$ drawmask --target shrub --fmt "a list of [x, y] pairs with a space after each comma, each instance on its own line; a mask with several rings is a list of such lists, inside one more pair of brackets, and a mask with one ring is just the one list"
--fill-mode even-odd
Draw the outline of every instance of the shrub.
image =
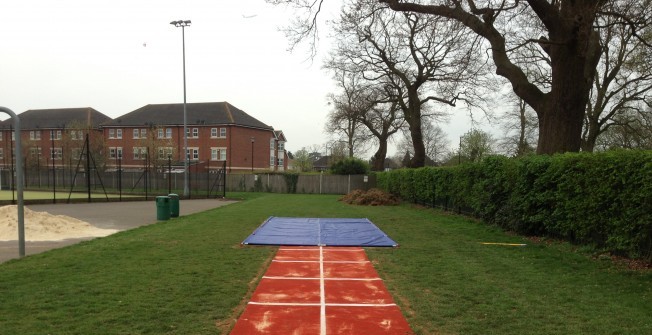
[[404, 169], [380, 173], [377, 178], [379, 187], [407, 201], [461, 211], [482, 218], [485, 222], [527, 235], [545, 235], [565, 239], [574, 243], [589, 245], [617, 254], [631, 257], [652, 259], [652, 151], [613, 151], [604, 153], [572, 153], [549, 156], [529, 156], [518, 159], [510, 159], [503, 157], [490, 157], [479, 163], [441, 168]]
[[347, 158], [341, 161], [340, 161], [333, 164], [330, 169], [332, 174], [343, 175], [366, 174], [370, 171], [369, 165], [365, 162], [359, 159], [355, 158]]

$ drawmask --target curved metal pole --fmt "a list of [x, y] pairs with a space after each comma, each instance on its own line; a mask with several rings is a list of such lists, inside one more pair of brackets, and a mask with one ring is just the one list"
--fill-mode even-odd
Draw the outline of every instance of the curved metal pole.
[[15, 148], [17, 183], [17, 218], [19, 250], [19, 257], [25, 257], [25, 239], [24, 216], [23, 185], [23, 168], [21, 136], [20, 120], [14, 112], [7, 108], [0, 106], [0, 112], [3, 112], [11, 116], [14, 121], [15, 143]]

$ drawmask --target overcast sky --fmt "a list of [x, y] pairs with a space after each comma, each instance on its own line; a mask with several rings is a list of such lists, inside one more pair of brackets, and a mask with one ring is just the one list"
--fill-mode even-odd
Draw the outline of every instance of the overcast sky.
[[[192, 20], [192, 25], [186, 29], [187, 99], [188, 103], [226, 101], [276, 129], [283, 130], [288, 140], [287, 149], [295, 152], [302, 147], [328, 142], [328, 136], [323, 131], [326, 116], [330, 109], [325, 96], [335, 90], [330, 75], [322, 69], [319, 55], [313, 62], [306, 61], [308, 54], [305, 49], [289, 53], [287, 39], [278, 29], [290, 20], [292, 12], [266, 4], [263, 0], [222, 1], [218, 0], [22, 0], [0, 2], [0, 44], [0, 106], [8, 107], [18, 114], [30, 109], [91, 107], [113, 118], [120, 116], [148, 104], [179, 103], [183, 102], [182, 59], [182, 32], [168, 23], [175, 20]], [[452, 123], [444, 128], [451, 138], [457, 138], [468, 129], [462, 118], [454, 118]], [[324, 11], [324, 18], [337, 11], [337, 0], [332, 0]], [[319, 50], [324, 55], [328, 50], [325, 40]], [[325, 26], [321, 37], [326, 38]]]

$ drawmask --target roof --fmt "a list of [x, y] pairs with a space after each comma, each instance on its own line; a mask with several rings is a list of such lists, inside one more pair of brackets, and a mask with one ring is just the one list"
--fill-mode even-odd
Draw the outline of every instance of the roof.
[[[65, 127], [69, 127], [75, 124], [82, 124], [86, 125], [90, 124], [92, 128], [98, 128], [100, 124], [104, 123], [112, 119], [101, 112], [89, 107], [82, 108], [43, 109], [28, 110], [18, 115], [21, 125], [21, 130], [38, 129], [60, 129]], [[0, 122], [0, 126], [8, 127], [13, 124], [13, 120], [10, 118]]]
[[[186, 103], [187, 125], [238, 125], [247, 127], [258, 128], [273, 130], [273, 128], [254, 118], [243, 111], [226, 102], [211, 102], [207, 103]], [[102, 125], [107, 127], [116, 126], [166, 125], [183, 125], [183, 103], [176, 104], [149, 104], [117, 118]]]

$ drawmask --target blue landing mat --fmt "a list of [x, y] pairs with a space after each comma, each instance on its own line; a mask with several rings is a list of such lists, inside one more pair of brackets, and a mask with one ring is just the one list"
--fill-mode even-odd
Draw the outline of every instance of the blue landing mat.
[[260, 225], [253, 233], [241, 243], [247, 245], [283, 245], [306, 246], [358, 246], [381, 247], [395, 247], [399, 245], [389, 237], [369, 220], [365, 218], [304, 218], [282, 217], [270, 217]]

